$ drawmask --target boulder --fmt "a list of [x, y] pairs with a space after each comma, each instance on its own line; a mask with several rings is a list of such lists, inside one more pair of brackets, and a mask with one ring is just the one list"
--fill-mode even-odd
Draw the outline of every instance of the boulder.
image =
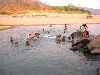
[[100, 54], [100, 48], [96, 48], [90, 52], [93, 54]]
[[96, 36], [95, 39], [91, 41], [88, 45], [88, 47], [90, 50], [93, 49], [91, 52], [92, 53], [100, 53], [100, 35], [98, 36]]

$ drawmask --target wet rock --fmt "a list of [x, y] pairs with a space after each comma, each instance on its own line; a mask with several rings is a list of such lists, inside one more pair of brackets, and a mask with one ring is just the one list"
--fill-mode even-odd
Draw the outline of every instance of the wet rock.
[[[95, 52], [96, 54], [100, 54], [100, 35], [99, 36], [96, 36], [94, 40], [93, 40], [89, 43], [88, 47], [90, 50], [92, 50], [91, 53], [94, 54]], [[93, 50], [92, 49], [93, 49]]]
[[96, 72], [97, 70], [97, 75], [100, 75], [100, 68], [97, 68]]

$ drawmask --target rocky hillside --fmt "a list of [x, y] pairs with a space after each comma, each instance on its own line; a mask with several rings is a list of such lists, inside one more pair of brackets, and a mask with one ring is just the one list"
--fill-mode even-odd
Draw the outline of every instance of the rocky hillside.
[[43, 3], [38, 0], [0, 0], [0, 14], [4, 15], [19, 14], [28, 13], [29, 11], [36, 12], [47, 12], [52, 13], [50, 12], [64, 13], [74, 13], [72, 12], [76, 13], [80, 13], [78, 14], [83, 13], [81, 14], [85, 13], [88, 13], [89, 11], [82, 9], [84, 8], [81, 9], [72, 5], [66, 6], [57, 7], [59, 6], [55, 7], [53, 6], [49, 6]]
[[28, 10], [39, 11], [45, 11], [43, 12], [47, 11], [51, 11], [49, 10], [53, 11], [54, 9], [45, 4], [41, 3], [39, 0], [0, 0], [0, 14], [9, 14], [7, 15], [11, 14], [20, 13], [24, 12]]

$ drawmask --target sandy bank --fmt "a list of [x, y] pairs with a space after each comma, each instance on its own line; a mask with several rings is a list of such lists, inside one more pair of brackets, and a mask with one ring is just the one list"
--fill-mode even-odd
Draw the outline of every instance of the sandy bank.
[[15, 26], [0, 26], [0, 30], [5, 30], [13, 28]]
[[72, 16], [69, 17], [65, 16], [47, 16], [49, 17], [43, 16], [22, 16], [24, 17], [20, 16], [19, 17], [13, 16], [15, 17], [7, 16], [0, 16], [0, 24], [3, 25], [33, 25], [37, 24], [35, 25], [39, 24], [37, 25], [42, 24], [74, 24], [89, 23], [100, 23], [100, 16], [94, 16], [93, 18], [89, 19], [84, 18], [77, 16], [79, 17], [75, 16], [70, 17]]

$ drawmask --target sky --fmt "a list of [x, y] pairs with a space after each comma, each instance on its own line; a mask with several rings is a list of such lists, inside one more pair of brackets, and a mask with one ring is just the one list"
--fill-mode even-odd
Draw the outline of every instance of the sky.
[[91, 8], [98, 9], [100, 9], [100, 0], [39, 0], [42, 1], [44, 3], [45, 3], [52, 6], [64, 6], [68, 4], [72, 4], [78, 6]]

